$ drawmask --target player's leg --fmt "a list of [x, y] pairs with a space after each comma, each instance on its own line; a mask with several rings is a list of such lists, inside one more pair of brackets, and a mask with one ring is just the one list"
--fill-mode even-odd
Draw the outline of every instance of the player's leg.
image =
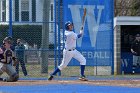
[[73, 57], [72, 53], [68, 52], [70, 51], [64, 50], [63, 51], [63, 56], [62, 63], [60, 64], [61, 65], [56, 68], [58, 69], [54, 69], [56, 70], [51, 74], [50, 75], [48, 79], [48, 80], [52, 80], [54, 76], [55, 75], [68, 65], [68, 64], [72, 58]]
[[[6, 69], [3, 63], [0, 63], [0, 77], [3, 73], [3, 71], [4, 73]], [[4, 78], [0, 78], [0, 81], [4, 81]]]
[[[0, 76], [4, 73], [3, 72], [0, 67]], [[1, 81], [3, 81], [3, 78], [0, 77], [0, 82]]]
[[49, 75], [48, 80], [52, 80], [54, 77], [55, 74], [56, 76], [56, 73], [60, 72], [60, 69], [58, 68], [57, 67], [51, 75], [50, 73], [50, 77]]
[[84, 75], [85, 69], [86, 61], [85, 57], [78, 51], [77, 50], [73, 51], [75, 52], [74, 58], [78, 60], [80, 63], [80, 71], [81, 69], [80, 73], [81, 75], [79, 79], [83, 81], [87, 81], [86, 77], [85, 79], [85, 73]]
[[139, 59], [138, 56], [133, 55], [133, 65], [132, 70], [132, 74], [134, 74], [137, 67], [137, 63]]
[[19, 62], [16, 66], [16, 71], [18, 75], [19, 73], [19, 64], [20, 64]]
[[134, 55], [133, 56], [133, 66], [135, 67], [137, 64], [138, 57]]
[[24, 76], [27, 76], [27, 71], [25, 66], [24, 59], [21, 59], [20, 62], [21, 66]]
[[85, 58], [79, 51], [75, 50], [74, 52], [75, 52], [74, 58], [78, 60], [79, 61], [81, 66], [80, 65], [81, 71], [81, 76], [84, 76], [85, 67], [86, 63], [86, 59]]
[[18, 81], [19, 77], [19, 75], [18, 75], [13, 67], [14, 66], [12, 66], [9, 64], [7, 64], [6, 67], [7, 67], [6, 72], [7, 73], [9, 77], [4, 81], [9, 82], [13, 82]]
[[140, 56], [138, 56], [137, 65], [137, 67], [140, 67]]

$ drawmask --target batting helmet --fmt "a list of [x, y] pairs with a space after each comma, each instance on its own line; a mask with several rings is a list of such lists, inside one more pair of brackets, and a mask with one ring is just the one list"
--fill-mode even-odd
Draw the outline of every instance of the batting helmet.
[[3, 43], [8, 42], [10, 44], [14, 43], [13, 42], [12, 37], [9, 36], [4, 38]]
[[65, 23], [65, 29], [68, 30], [69, 30], [69, 25], [73, 25], [73, 23], [69, 21]]

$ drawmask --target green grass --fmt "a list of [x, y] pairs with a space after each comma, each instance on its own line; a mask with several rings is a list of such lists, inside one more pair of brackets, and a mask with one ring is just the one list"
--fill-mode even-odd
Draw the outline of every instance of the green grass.
[[[44, 78], [48, 76], [48, 75], [49, 74], [54, 71], [54, 66], [53, 65], [49, 65], [48, 68], [48, 74], [47, 73], [41, 73], [41, 66], [38, 64], [27, 64], [26, 66], [29, 77], [42, 78]], [[80, 67], [78, 66], [69, 66], [65, 68], [61, 71], [61, 76], [66, 77], [75, 76], [79, 76], [80, 71]], [[94, 74], [94, 68], [92, 67], [88, 67], [90, 66], [86, 67], [85, 71], [85, 75], [88, 76], [93, 76]], [[19, 69], [19, 73], [20, 77], [25, 77], [23, 74], [21, 67]]]
[[[47, 75], [54, 71], [54, 65], [49, 65], [48, 68], [48, 74], [46, 73], [41, 73], [41, 65], [37, 64], [26, 64], [27, 71], [29, 76], [27, 77], [24, 76], [22, 70], [20, 66], [19, 70], [19, 74], [20, 78], [33, 78], [31, 77], [36, 78], [46, 78], [49, 76]], [[80, 67], [78, 66], [69, 66], [65, 68], [61, 71], [61, 77], [70, 77], [79, 76], [80, 71]], [[126, 77], [133, 78], [139, 78], [139, 75], [134, 75], [129, 74], [125, 75], [121, 75], [113, 76], [115, 75], [100, 76], [95, 76], [98, 77], [103, 78], [118, 77], [124, 77], [128, 78]], [[94, 67], [88, 66], [86, 66], [85, 73], [86, 76], [94, 76]], [[5, 73], [1, 75], [3, 76], [1, 77], [4, 77], [8, 75]]]
[[[53, 65], [49, 65], [48, 68], [48, 74], [46, 73], [41, 73], [41, 66], [38, 64], [30, 64], [26, 65], [27, 70], [29, 75], [29, 77], [34, 77], [38, 78], [42, 77], [43, 78], [49, 76], [47, 75], [54, 71], [54, 66]], [[61, 75], [66, 77], [73, 76], [79, 76], [80, 70], [79, 66], [69, 66], [65, 68], [61, 71]], [[93, 75], [94, 73], [94, 68], [92, 67], [86, 67], [85, 72], [86, 76]], [[24, 77], [24, 75], [23, 75], [21, 67], [20, 66], [19, 73], [20, 77]]]

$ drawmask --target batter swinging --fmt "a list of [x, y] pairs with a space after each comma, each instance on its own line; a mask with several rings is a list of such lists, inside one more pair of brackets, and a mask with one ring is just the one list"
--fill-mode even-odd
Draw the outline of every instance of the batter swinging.
[[65, 47], [63, 51], [63, 57], [62, 62], [54, 72], [49, 76], [48, 80], [52, 80], [54, 76], [55, 74], [56, 76], [56, 73], [61, 71], [62, 69], [66, 67], [72, 58], [73, 58], [77, 59], [80, 63], [81, 67], [81, 77], [78, 79], [82, 81], [87, 81], [87, 79], [85, 77], [84, 72], [86, 63], [86, 59], [84, 57], [80, 52], [75, 49], [76, 47], [76, 42], [77, 38], [78, 38], [82, 37], [83, 33], [83, 25], [80, 30], [80, 34], [77, 34], [73, 32], [73, 24], [69, 21], [65, 23]]

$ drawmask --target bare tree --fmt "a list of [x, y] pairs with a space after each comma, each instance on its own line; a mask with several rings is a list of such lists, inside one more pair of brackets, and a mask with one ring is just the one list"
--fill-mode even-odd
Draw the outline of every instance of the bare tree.
[[139, 10], [140, 12], [140, 0], [114, 0], [114, 4], [115, 10], [114, 12], [115, 16], [136, 16], [140, 15]]
[[140, 0], [133, 0], [132, 4], [131, 15], [134, 16], [140, 16]]

